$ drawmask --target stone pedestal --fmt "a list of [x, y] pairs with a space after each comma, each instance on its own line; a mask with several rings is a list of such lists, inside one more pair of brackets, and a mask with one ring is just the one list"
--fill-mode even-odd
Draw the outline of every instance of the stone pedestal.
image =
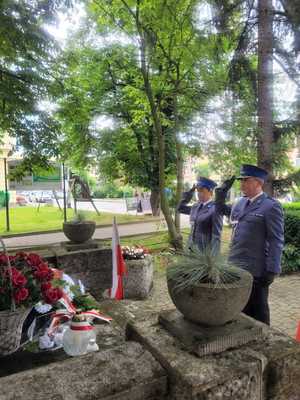
[[83, 250], [96, 249], [100, 247], [98, 242], [94, 240], [91, 239], [87, 241], [82, 243], [75, 243], [70, 241], [66, 242], [61, 242], [61, 246], [67, 250], [68, 252], [75, 251]]
[[[73, 277], [82, 281], [86, 288], [97, 300], [101, 300], [105, 290], [111, 288], [112, 282], [112, 252], [110, 248], [82, 249], [80, 247], [86, 244], [75, 245], [76, 250], [62, 251], [62, 250], [55, 252], [55, 255], [44, 255], [44, 258], [51, 262], [66, 273]], [[125, 297], [127, 299], [136, 299], [141, 300], [147, 298], [153, 285], [153, 265], [151, 256], [147, 255], [144, 259], [126, 261], [128, 274], [123, 277], [123, 282]]]
[[152, 257], [148, 254], [144, 259], [136, 260], [125, 260], [127, 268], [128, 274], [123, 277], [124, 293], [125, 299], [133, 299], [142, 300], [147, 298], [152, 288], [153, 284], [153, 268]]
[[300, 345], [290, 338], [273, 329], [266, 327], [267, 339], [254, 341], [235, 349], [228, 350], [216, 355], [207, 355], [200, 358], [189, 352], [179, 339], [166, 330], [158, 321], [158, 314], [154, 314], [143, 321], [130, 322], [127, 327], [127, 338], [142, 343], [147, 348], [166, 370], [169, 378], [169, 399], [176, 400], [276, 400], [300, 400]]
[[112, 253], [110, 248], [104, 248], [102, 249], [95, 249], [59, 252], [54, 256], [44, 257], [50, 262], [51, 262], [70, 276], [81, 280], [86, 288], [97, 300], [101, 300], [104, 291], [112, 286]]
[[159, 322], [186, 347], [186, 349], [201, 357], [205, 355], [221, 353], [226, 350], [244, 345], [254, 340], [263, 340], [268, 333], [264, 324], [258, 324], [252, 319], [243, 314], [236, 320], [221, 326], [206, 327], [186, 320], [180, 312], [176, 310], [162, 312], [159, 316]]

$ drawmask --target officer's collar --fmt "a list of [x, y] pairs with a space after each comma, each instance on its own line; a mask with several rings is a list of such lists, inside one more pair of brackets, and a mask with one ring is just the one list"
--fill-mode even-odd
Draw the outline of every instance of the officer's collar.
[[212, 202], [214, 200], [210, 199], [208, 201], [200, 203], [201, 205], [202, 203], [203, 207]]
[[264, 194], [264, 192], [262, 191], [255, 196], [251, 198], [248, 198], [248, 200], [249, 200], [252, 205], [254, 201], [258, 199], [258, 198]]

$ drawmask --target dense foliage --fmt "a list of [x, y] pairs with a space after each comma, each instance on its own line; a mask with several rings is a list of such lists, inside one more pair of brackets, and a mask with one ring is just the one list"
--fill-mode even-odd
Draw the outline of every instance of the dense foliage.
[[298, 209], [300, 212], [300, 202], [293, 202], [291, 203], [287, 203], [283, 205], [284, 210], [288, 210], [289, 212], [289, 210], [293, 211], [293, 210], [297, 211]]
[[[280, 177], [286, 177], [286, 172], [293, 172], [287, 156], [287, 150], [294, 145], [294, 138], [299, 132], [299, 100], [285, 99], [282, 95], [282, 89], [278, 77], [283, 76], [287, 84], [286, 73], [299, 89], [299, 63], [296, 59], [299, 55], [299, 41], [300, 23], [298, 2], [290, 0], [275, 1], [211, 0], [210, 4], [214, 6], [214, 22], [219, 34], [215, 51], [228, 54], [227, 63], [221, 63], [226, 72], [227, 79], [223, 82], [226, 88], [224, 96], [216, 98], [217, 117], [215, 121], [216, 131], [215, 140], [209, 142], [208, 151], [216, 169], [225, 175], [235, 172], [241, 163], [252, 163], [261, 162], [263, 167], [272, 172], [276, 178]], [[269, 66], [264, 76], [260, 76], [260, 49], [262, 37], [258, 35], [258, 28], [262, 14], [268, 14], [271, 22], [271, 27], [268, 33], [269, 37], [264, 41], [271, 47], [263, 52], [269, 52]], [[263, 78], [269, 80], [269, 90], [274, 91], [274, 103], [272, 92], [269, 99], [258, 114], [262, 103], [260, 98], [259, 85]], [[259, 115], [266, 118], [268, 107], [270, 107], [271, 131], [268, 140], [268, 144], [264, 144], [265, 131], [260, 132]], [[280, 179], [276, 187], [284, 185], [285, 179]], [[293, 173], [292, 177], [294, 182], [299, 181], [299, 177]], [[266, 8], [260, 15], [260, 7], [263, 3]]]
[[33, 165], [45, 165], [50, 157], [58, 154], [58, 125], [49, 112], [41, 109], [38, 105], [39, 101], [47, 99], [50, 87], [56, 79], [53, 73], [53, 64], [54, 58], [57, 53], [57, 45], [45, 28], [45, 24], [53, 22], [56, 17], [56, 11], [62, 6], [70, 5], [70, 0], [44, 0], [40, 1], [20, 0], [1, 0], [0, 5], [0, 138], [6, 132], [17, 137], [17, 142], [27, 153], [28, 160], [23, 165], [23, 170], [32, 170]]
[[[300, 271], [300, 208], [298, 203], [291, 203], [290, 205], [286, 205], [285, 208], [289, 208], [284, 212], [285, 226], [285, 245], [283, 253], [282, 261], [283, 273], [293, 272]], [[293, 204], [295, 205], [293, 209]]]

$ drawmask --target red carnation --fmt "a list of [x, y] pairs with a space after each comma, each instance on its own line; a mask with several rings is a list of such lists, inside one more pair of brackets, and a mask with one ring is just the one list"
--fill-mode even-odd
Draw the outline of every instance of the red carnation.
[[41, 284], [41, 290], [43, 293], [52, 288], [52, 286], [50, 282], [45, 282]]
[[53, 279], [53, 274], [52, 270], [48, 267], [48, 264], [44, 263], [40, 263], [37, 267], [35, 272], [34, 273], [35, 278], [41, 281], [49, 281]]
[[19, 275], [21, 273], [14, 267], [9, 268], [5, 269], [5, 275], [6, 277], [10, 277], [11, 274], [12, 278], [15, 276]]
[[27, 257], [27, 253], [20, 251], [22, 252], [17, 252], [16, 255], [16, 259], [17, 257], [20, 258], [25, 259]]
[[50, 288], [44, 294], [43, 293], [45, 302], [49, 304], [53, 304], [57, 302], [63, 295], [63, 291], [59, 288]]
[[28, 253], [27, 260], [28, 264], [32, 266], [38, 266], [43, 262], [42, 258], [37, 254], [31, 253], [29, 255]]
[[18, 287], [25, 286], [27, 282], [27, 280], [25, 276], [20, 273], [16, 273], [12, 275], [12, 280], [13, 286]]
[[17, 304], [21, 303], [23, 301], [28, 297], [29, 293], [28, 289], [26, 288], [19, 288], [14, 294], [14, 298]]
[[149, 254], [149, 250], [143, 246], [140, 246], [141, 250], [142, 248], [144, 252], [144, 254]]
[[16, 259], [16, 256], [9, 255], [9, 259], [10, 263], [14, 263]]
[[8, 259], [6, 254], [2, 253], [0, 255], [0, 264], [3, 265], [7, 265], [7, 263]]

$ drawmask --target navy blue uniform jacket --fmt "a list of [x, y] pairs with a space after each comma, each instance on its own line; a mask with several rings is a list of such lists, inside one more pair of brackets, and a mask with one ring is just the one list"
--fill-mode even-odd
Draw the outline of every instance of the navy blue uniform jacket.
[[230, 221], [233, 228], [229, 259], [248, 271], [255, 277], [261, 277], [268, 271], [277, 274], [281, 272], [281, 258], [284, 241], [284, 222], [281, 204], [276, 200], [263, 193], [250, 204], [246, 208], [247, 198], [241, 198], [234, 206], [229, 206], [221, 203], [215, 204], [218, 211], [230, 217]]
[[192, 190], [184, 193], [177, 209], [181, 213], [190, 215], [191, 231], [189, 242], [197, 245], [201, 251], [208, 247], [212, 249], [215, 253], [219, 252], [223, 221], [223, 215], [217, 213], [216, 211], [214, 202], [212, 201], [202, 206], [202, 203], [196, 203], [191, 206], [187, 205], [193, 197], [194, 191]]

